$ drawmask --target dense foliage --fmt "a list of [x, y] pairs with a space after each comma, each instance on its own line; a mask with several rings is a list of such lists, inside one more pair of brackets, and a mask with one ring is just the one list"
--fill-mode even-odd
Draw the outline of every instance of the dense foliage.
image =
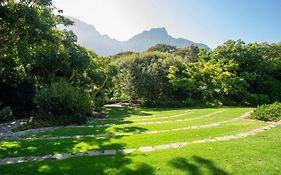
[[274, 104], [263, 105], [258, 108], [252, 113], [251, 118], [266, 121], [280, 121], [281, 119], [281, 103], [272, 103]]
[[[24, 118], [32, 116], [38, 116], [37, 112], [43, 108], [47, 111], [47, 106], [43, 107], [41, 103], [38, 110], [33, 100], [36, 92], [42, 89], [49, 89], [53, 87], [52, 83], [61, 80], [65, 81], [69, 85], [90, 97], [87, 103], [94, 104], [97, 109], [102, 105], [101, 100], [103, 101], [107, 90], [110, 85], [111, 79], [112, 69], [107, 62], [90, 51], [82, 47], [77, 44], [77, 38], [71, 31], [59, 30], [57, 25], [71, 25], [73, 22], [59, 14], [63, 12], [55, 8], [52, 4], [52, 0], [5, 0], [0, 2], [0, 100], [0, 109], [10, 105], [13, 112], [17, 118]], [[65, 104], [69, 104], [68, 100], [74, 96], [73, 91], [69, 90], [64, 92], [63, 97], [64, 101], [60, 101], [60, 105]], [[45, 104], [55, 104], [54, 99], [46, 98]], [[56, 106], [59, 108], [66, 109], [65, 113], [69, 112], [68, 107]]]
[[238, 76], [244, 79], [247, 83], [247, 95], [243, 101], [248, 105], [258, 105], [277, 101], [281, 101], [281, 43], [274, 44], [260, 43], [262, 44], [254, 43], [245, 45], [242, 41], [228, 41], [223, 45], [216, 48], [212, 53], [210, 59], [217, 61], [220, 60], [224, 61], [227, 60], [233, 60], [238, 66], [236, 72]]
[[88, 94], [82, 92], [78, 89], [72, 86], [66, 82], [61, 80], [57, 82], [51, 83], [51, 85], [36, 92], [34, 100], [35, 103], [39, 112], [38, 117], [49, 122], [51, 121], [59, 125], [82, 123], [86, 121], [86, 117], [91, 115], [92, 108]]
[[239, 40], [237, 41], [229, 41], [213, 50], [201, 49], [193, 45], [183, 48], [178, 49], [173, 46], [163, 44], [159, 44], [142, 53], [125, 53], [112, 58], [119, 71], [115, 79], [115, 88], [114, 99], [130, 99], [139, 100], [145, 104], [149, 105], [156, 104], [160, 106], [166, 106], [170, 104], [174, 106], [199, 105], [231, 105], [254, 106], [281, 100], [281, 43], [272, 44], [259, 43], [246, 44]]
[[230, 98], [235, 101], [240, 101], [244, 94], [246, 87], [246, 83], [243, 79], [239, 78], [233, 70], [237, 67], [233, 62], [226, 64], [222, 64], [219, 62], [214, 63], [209, 61], [199, 61], [192, 63], [185, 63], [183, 69], [171, 66], [169, 72], [168, 77], [170, 81], [174, 88], [180, 91], [183, 96], [188, 97], [189, 100], [194, 99], [205, 101], [214, 101], [219, 100], [219, 101], [227, 103], [226, 99]]
[[180, 66], [182, 59], [174, 56], [168, 53], [154, 52], [146, 52], [148, 53], [133, 54], [129, 56], [123, 57], [115, 61], [118, 68], [118, 73], [114, 80], [116, 86], [115, 88], [114, 97], [118, 99], [132, 99], [145, 101], [158, 100], [171, 97], [173, 95], [172, 91], [173, 91], [172, 87], [167, 76], [170, 66]]

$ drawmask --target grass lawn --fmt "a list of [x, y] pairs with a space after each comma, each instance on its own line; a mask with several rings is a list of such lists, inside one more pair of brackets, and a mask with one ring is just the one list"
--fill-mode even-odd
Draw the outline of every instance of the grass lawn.
[[[38, 161], [7, 165], [0, 165], [0, 175], [21, 174], [27, 175], [36, 174], [93, 174], [97, 175], [112, 174], [139, 174], [143, 175], [160, 174], [178, 175], [179, 174], [215, 174], [281, 174], [281, 126], [273, 129], [260, 133], [254, 136], [232, 140], [193, 144], [182, 148], [161, 150], [145, 153], [120, 154], [109, 156], [87, 157], [76, 157], [63, 160], [56, 160]], [[112, 137], [108, 136], [100, 137], [92, 137], [76, 139], [37, 140], [13, 141], [4, 141], [0, 142], [0, 158], [10, 157], [43, 155], [57, 153], [84, 152], [92, 150], [138, 148], [144, 146], [149, 146], [180, 142], [189, 142], [202, 139], [224, 136], [250, 131], [257, 128], [268, 125], [268, 123], [245, 119], [241, 119], [211, 127], [186, 130], [171, 131], [162, 133], [150, 134], [136, 134], [125, 136]], [[27, 138], [38, 137], [45, 137], [68, 136], [107, 133], [144, 132], [148, 131], [163, 130], [216, 123], [239, 117], [246, 112], [251, 111], [251, 108], [221, 108], [199, 109], [159, 109], [137, 108], [106, 108], [109, 114], [108, 118], [114, 120], [104, 120], [84, 125], [92, 127], [76, 128], [63, 128], [30, 136]], [[160, 121], [170, 121], [167, 123], [156, 123]], [[139, 122], [151, 122], [148, 124], [142, 124]], [[174, 122], [177, 120], [186, 120], [181, 122]], [[104, 125], [101, 127], [94, 127], [98, 125]], [[223, 111], [220, 113], [215, 113], [218, 111]]]

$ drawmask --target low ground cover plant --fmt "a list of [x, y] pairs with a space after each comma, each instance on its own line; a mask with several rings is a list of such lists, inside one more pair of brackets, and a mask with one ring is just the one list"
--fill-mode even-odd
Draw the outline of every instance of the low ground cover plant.
[[252, 115], [251, 116], [252, 119], [256, 119], [266, 121], [280, 121], [281, 119], [281, 103], [277, 103], [276, 101], [276, 103], [265, 105], [263, 105], [256, 109]]

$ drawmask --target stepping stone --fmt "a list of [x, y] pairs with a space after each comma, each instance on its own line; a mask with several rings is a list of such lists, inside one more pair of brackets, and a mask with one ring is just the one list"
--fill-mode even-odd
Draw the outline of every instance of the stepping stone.
[[42, 156], [42, 160], [52, 159], [53, 157], [53, 155], [44, 155], [46, 156]]
[[86, 156], [88, 154], [85, 152], [78, 152], [80, 153], [76, 153], [73, 155], [78, 156]]
[[175, 143], [169, 144], [170, 146], [170, 148], [177, 148], [185, 146], [189, 144], [188, 142], [181, 142], [179, 143]]
[[71, 154], [66, 153], [64, 154], [57, 154], [53, 155], [53, 158], [58, 159], [62, 160], [60, 159], [66, 159], [74, 156]]
[[198, 141], [193, 141], [191, 142], [192, 144], [197, 143], [205, 143], [207, 141], [203, 140], [196, 140]]
[[155, 149], [158, 150], [162, 149], [166, 149], [170, 148], [170, 145], [158, 145], [160, 146], [155, 146]]
[[101, 155], [101, 152], [99, 151], [89, 151], [88, 154], [88, 156], [96, 156]]
[[137, 150], [140, 152], [148, 152], [153, 151], [156, 149], [151, 146], [146, 146], [148, 147], [142, 147]]
[[136, 149], [126, 149], [124, 150], [119, 150], [119, 152], [126, 154], [128, 154], [136, 151]]
[[115, 150], [105, 150], [103, 154], [104, 155], [114, 155], [118, 152]]

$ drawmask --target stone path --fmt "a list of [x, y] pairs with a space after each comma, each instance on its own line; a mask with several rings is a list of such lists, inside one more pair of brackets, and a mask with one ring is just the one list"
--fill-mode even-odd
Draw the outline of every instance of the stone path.
[[22, 125], [26, 124], [27, 121], [24, 119], [20, 119], [22, 120], [11, 121], [13, 122], [4, 123], [0, 124], [0, 138], [4, 137], [5, 136], [12, 137], [14, 136], [14, 132], [12, 132], [12, 128], [13, 129]]
[[217, 114], [225, 112], [227, 110], [222, 110], [218, 111], [208, 114], [197, 117], [184, 119], [172, 120], [159, 121], [149, 122], [137, 122], [133, 123], [117, 124], [105, 124], [89, 126], [76, 126], [80, 128], [87, 127], [97, 127], [114, 126], [121, 126], [136, 125], [140, 125], [161, 124], [170, 123], [183, 122], [188, 121], [197, 120], [209, 117], [214, 115]]
[[26, 130], [22, 131], [14, 132], [11, 131], [0, 133], [1, 137], [0, 136], [0, 141], [3, 140], [7, 140], [16, 139], [24, 136], [29, 135], [40, 133], [53, 130], [61, 128], [66, 128], [63, 126], [59, 126], [57, 127], [49, 127], [33, 129]]
[[244, 132], [237, 134], [220, 137], [211, 138], [193, 141], [191, 142], [182, 142], [166, 144], [154, 146], [148, 146], [137, 148], [130, 149], [114, 150], [110, 150], [96, 151], [94, 150], [86, 152], [80, 153], [69, 153], [51, 154], [43, 156], [39, 156], [19, 157], [12, 157], [8, 158], [0, 159], [0, 165], [2, 165], [20, 163], [32, 161], [36, 161], [40, 160], [40, 161], [52, 159], [56, 159], [60, 160], [69, 158], [73, 157], [88, 156], [95, 156], [114, 155], [118, 153], [127, 154], [135, 152], [149, 152], [159, 150], [174, 148], [178, 148], [193, 144], [204, 143], [209, 142], [224, 141], [234, 139], [242, 138], [255, 135], [258, 133], [263, 132], [272, 128], [274, 128], [280, 125], [281, 125], [281, 122], [275, 122], [268, 125], [269, 126], [262, 127], [252, 130], [248, 132]]
[[134, 135], [139, 134], [137, 135], [144, 134], [155, 134], [168, 132], [177, 131], [191, 130], [192, 129], [206, 128], [218, 126], [225, 123], [228, 123], [240, 120], [246, 118], [250, 115], [251, 112], [248, 112], [243, 114], [239, 117], [223, 121], [219, 122], [202, 125], [184, 127], [182, 128], [177, 128], [162, 130], [145, 131], [141, 132], [136, 132], [118, 133], [105, 133], [95, 134], [83, 135], [65, 136], [44, 137], [42, 138], [12, 138], [9, 140], [45, 140], [72, 139], [82, 138], [101, 137], [114, 137], [123, 136]]
[[[176, 122], [182, 122], [187, 121], [196, 120], [209, 117], [216, 114], [223, 112], [227, 110], [220, 110], [222, 111], [218, 111], [205, 115], [204, 115], [197, 117], [185, 119], [177, 120], [160, 121], [150, 122], [139, 122], [123, 124], [110, 124], [92, 125], [87, 126], [83, 125], [84, 126], [74, 125], [66, 126], [48, 127], [42, 128], [32, 129], [16, 132], [12, 132], [0, 133], [1, 135], [0, 140], [4, 140], [19, 139], [22, 137], [29, 135], [31, 135], [53, 130], [63, 128], [94, 128], [98, 127], [117, 126], [124, 126], [135, 125], [139, 124], [140, 125], [159, 124], [169, 123]], [[178, 114], [177, 116], [178, 118], [178, 115], [186, 115], [184, 114]], [[176, 117], [174, 116], [168, 116], [171, 117]], [[101, 119], [96, 119], [99, 120]]]
[[[57, 129], [62, 128], [70, 128], [81, 127], [77, 125], [64, 126], [48, 127], [32, 129], [21, 131], [16, 132], [12, 132], [12, 128], [13, 129], [17, 127], [26, 123], [26, 119], [21, 119], [23, 120], [18, 120], [11, 122], [0, 124], [0, 140], [18, 138], [19, 140], [21, 136], [22, 137], [26, 135], [30, 135], [38, 133], [40, 133]], [[188, 109], [188, 112], [172, 116], [158, 117], [149, 118], [145, 118], [134, 120], [135, 121], [140, 121], [158, 119], [162, 119], [173, 118], [181, 116], [192, 113]], [[98, 118], [92, 119], [94, 120], [87, 122], [90, 123], [90, 124], [100, 120], [105, 121], [109, 121], [120, 120], [120, 118], [104, 118], [100, 119]]]
[[[164, 116], [160, 117], [162, 116], [156, 117], [143, 117], [140, 119], [124, 120], [122, 121], [134, 121], [132, 122], [139, 121], [151, 120], [160, 119], [165, 119], [174, 118], [182, 116], [193, 113], [194, 112], [187, 111], [189, 112], [186, 112], [184, 113], [171, 116]], [[115, 121], [122, 120], [122, 118], [102, 118], [100, 119], [93, 120], [92, 122], [89, 123], [95, 123], [97, 121]]]

